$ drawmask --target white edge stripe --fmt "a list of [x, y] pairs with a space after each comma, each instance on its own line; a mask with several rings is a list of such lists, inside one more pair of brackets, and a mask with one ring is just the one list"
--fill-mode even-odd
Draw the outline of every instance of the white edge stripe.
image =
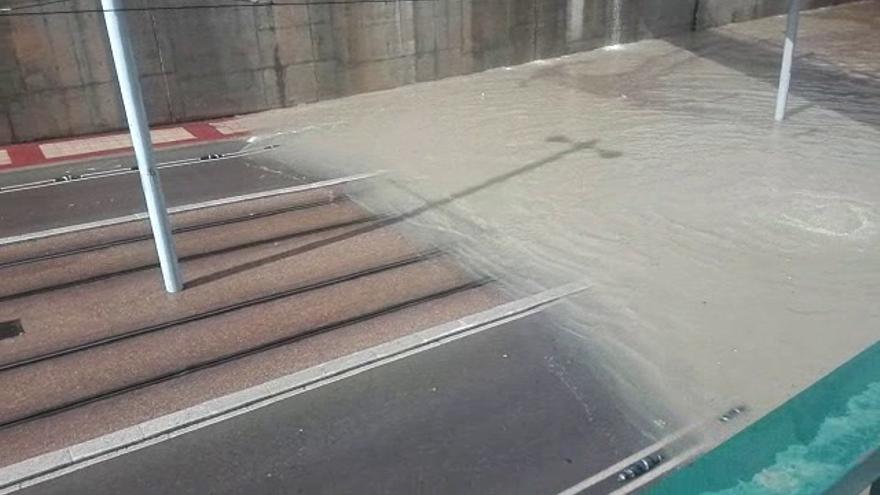
[[[43, 188], [73, 184], [85, 181], [105, 178], [134, 173], [138, 173], [138, 169], [126, 168], [112, 168], [90, 172], [84, 172], [75, 180], [57, 182], [53, 179], [46, 179], [32, 182], [6, 186], [0, 186], [0, 194], [9, 194]], [[246, 156], [250, 156], [270, 151], [274, 149], [267, 147], [245, 152], [241, 150], [224, 154], [219, 157], [206, 160], [199, 158], [189, 158], [157, 163], [155, 169], [160, 170], [189, 165], [211, 164], [215, 162]]]
[[[717, 419], [706, 419], [691, 424], [680, 429], [660, 440], [627, 457], [578, 483], [558, 493], [557, 495], [575, 495], [597, 484], [618, 473], [635, 462], [676, 442], [700, 428], [704, 428]], [[637, 479], [641, 480], [646, 477], [650, 480], [657, 475], [647, 476], [652, 473], [662, 473], [687, 460], [694, 453], [705, 448], [706, 444], [702, 443], [680, 454], [674, 458], [675, 462], [664, 462], [663, 469], [655, 468], [645, 475]], [[633, 489], [644, 484], [631, 481], [624, 488]], [[620, 489], [614, 492], [619, 493]]]
[[631, 455], [595, 474], [561, 492], [557, 495], [575, 495], [619, 472], [639, 460], [661, 449], [684, 436], [688, 432], [694, 429], [692, 426], [681, 430]]
[[299, 394], [337, 381], [535, 313], [564, 298], [587, 289], [584, 283], [570, 283], [421, 331], [278, 378], [262, 384], [215, 399], [66, 448], [34, 457], [0, 469], [0, 495], [11, 493], [101, 462], [266, 406]]
[[695, 457], [704, 450], [704, 445], [697, 445], [676, 456], [673, 461], [663, 464], [634, 480], [622, 487], [610, 493], [609, 495], [619, 495], [631, 493], [653, 480], [673, 469], [687, 462], [691, 459]]
[[[248, 157], [276, 150], [275, 148], [267, 147], [246, 151], [240, 150], [222, 154], [215, 158], [204, 159], [202, 158], [188, 158], [158, 163], [155, 168], [159, 170], [177, 168], [182, 166], [195, 165], [209, 165], [221, 161], [244, 157]], [[134, 168], [118, 168], [84, 173], [79, 175], [79, 181], [104, 178], [127, 174], [139, 173], [138, 169]], [[53, 182], [52, 185], [60, 185], [69, 184], [72, 182]], [[14, 192], [22, 189], [11, 189], [6, 192]]]
[[[373, 172], [332, 179], [294, 186], [213, 200], [168, 208], [169, 214], [179, 213], [212, 207], [227, 205], [246, 201], [323, 188], [367, 179], [379, 176], [385, 173], [384, 171]], [[129, 215], [103, 220], [8, 237], [0, 238], [0, 246], [29, 241], [60, 235], [116, 225], [146, 219], [148, 213], [138, 213]]]

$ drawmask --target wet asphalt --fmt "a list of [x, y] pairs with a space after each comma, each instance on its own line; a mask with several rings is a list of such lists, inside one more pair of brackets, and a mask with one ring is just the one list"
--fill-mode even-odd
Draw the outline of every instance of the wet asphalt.
[[[45, 187], [0, 191], [0, 237], [12, 236], [121, 216], [146, 211], [139, 178], [136, 171], [124, 174], [58, 183]], [[160, 165], [159, 173], [168, 206], [174, 206], [300, 184], [309, 181], [272, 162], [269, 156], [262, 154], [217, 160], [199, 160], [203, 157], [237, 152], [244, 145], [244, 141], [225, 141], [158, 151], [155, 156]], [[5, 188], [36, 182], [103, 171], [120, 171], [135, 166], [133, 156], [128, 156], [94, 159], [73, 163], [0, 174], [0, 186]], [[162, 162], [193, 159], [196, 163], [170, 168], [162, 168]]]
[[[556, 327], [545, 316], [532, 316], [435, 348], [150, 447], [109, 460], [20, 492], [25, 494], [76, 493], [195, 493], [557, 493], [652, 443], [608, 391], [585, 356], [583, 341]], [[0, 195], [0, 237], [97, 220], [144, 211], [137, 173]], [[263, 157], [208, 161], [160, 172], [169, 206], [307, 182]], [[2, 184], [44, 179], [62, 171], [104, 170], [132, 166], [116, 157], [4, 176]], [[226, 142], [160, 152], [159, 162], [233, 151], [242, 144]]]
[[652, 443], [622, 412], [578, 352], [579, 344], [540, 315], [533, 315], [365, 372], [129, 454], [124, 455], [20, 491], [24, 495], [51, 494], [87, 494], [322, 493], [526, 494], [557, 493]]

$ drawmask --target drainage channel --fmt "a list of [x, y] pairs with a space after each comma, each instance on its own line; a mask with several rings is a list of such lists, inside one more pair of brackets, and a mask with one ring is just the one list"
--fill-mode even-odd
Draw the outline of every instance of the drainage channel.
[[413, 298], [372, 311], [355, 317], [339, 320], [301, 332], [283, 337], [239, 351], [191, 364], [149, 379], [122, 386], [97, 394], [74, 400], [0, 423], [0, 430], [11, 428], [22, 424], [52, 416], [84, 406], [172, 380], [193, 373], [212, 368], [250, 356], [281, 347], [338, 329], [366, 321], [418, 305], [484, 286], [492, 281], [488, 278], [480, 278], [426, 295]]

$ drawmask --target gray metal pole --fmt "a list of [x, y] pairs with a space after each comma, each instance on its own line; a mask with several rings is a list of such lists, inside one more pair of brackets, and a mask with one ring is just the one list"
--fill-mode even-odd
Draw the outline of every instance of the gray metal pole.
[[799, 0], [790, 0], [787, 18], [787, 25], [783, 56], [780, 73], [775, 114], [775, 120], [782, 121], [785, 117], [786, 109], [789, 92], [793, 57], [795, 51], [799, 20]]
[[160, 180], [155, 167], [151, 141], [144, 106], [138, 72], [124, 22], [118, 11], [118, 0], [102, 0], [105, 21], [116, 71], [139, 171], [140, 178], [166, 290], [171, 293], [179, 292], [182, 288], [181, 278]]

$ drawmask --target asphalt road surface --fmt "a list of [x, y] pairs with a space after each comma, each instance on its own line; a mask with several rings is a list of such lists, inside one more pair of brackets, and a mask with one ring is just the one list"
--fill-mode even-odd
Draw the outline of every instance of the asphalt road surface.
[[118, 494], [322, 493], [555, 494], [654, 442], [628, 421], [582, 358], [573, 337], [536, 315], [450, 343], [276, 403], [263, 408], [23, 490], [22, 495], [53, 494]]
[[[121, 216], [146, 211], [138, 173], [131, 173], [54, 184], [50, 186], [0, 192], [0, 238]], [[174, 206], [300, 184], [308, 181], [273, 163], [268, 153], [264, 153], [235, 158], [202, 161], [177, 167], [160, 169], [160, 175], [168, 206]], [[61, 165], [0, 174], [0, 186], [6, 187], [47, 180], [67, 175], [78, 176], [89, 172], [125, 169], [135, 165], [132, 156], [100, 158]], [[186, 159], [198, 159], [205, 156], [234, 152], [242, 148], [242, 141], [227, 141], [203, 144], [156, 152], [158, 162]]]

